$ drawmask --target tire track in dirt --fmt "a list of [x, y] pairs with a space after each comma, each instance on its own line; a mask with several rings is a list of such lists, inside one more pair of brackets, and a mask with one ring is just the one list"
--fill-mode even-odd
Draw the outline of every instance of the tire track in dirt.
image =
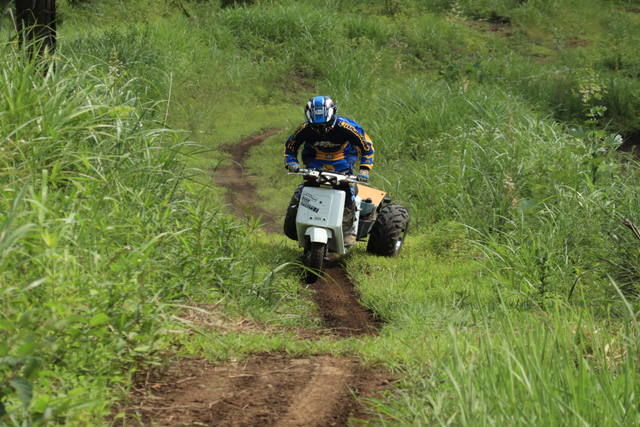
[[[392, 376], [383, 368], [363, 367], [358, 359], [324, 355], [306, 358], [294, 358], [278, 353], [257, 354], [248, 360], [240, 363], [213, 364], [203, 359], [195, 358], [182, 359], [163, 372], [148, 372], [144, 378], [139, 378], [126, 407], [119, 410], [123, 417], [116, 421], [115, 425], [151, 425], [174, 426], [198, 425], [223, 426], [321, 426], [346, 425], [350, 419], [366, 419], [367, 415], [356, 397], [365, 398], [374, 397], [390, 386]], [[359, 304], [357, 292], [338, 259], [329, 260], [324, 276], [313, 285], [314, 297], [325, 325], [334, 336], [349, 337], [376, 333], [379, 325], [372, 313]], [[228, 189], [227, 197], [237, 214], [244, 215], [248, 213], [262, 216], [264, 229], [268, 232], [282, 232], [282, 227], [271, 214], [255, 208], [256, 190], [242, 164], [250, 149], [279, 131], [269, 130], [245, 139], [229, 148], [232, 163], [217, 169], [215, 176], [216, 182]], [[194, 319], [203, 326], [207, 324], [206, 319]]]
[[372, 312], [361, 305], [359, 301], [359, 294], [344, 269], [339, 259], [333, 258], [325, 265], [323, 277], [310, 286], [314, 292], [314, 298], [326, 328], [336, 335], [343, 337], [348, 337], [364, 335], [377, 335], [381, 323]]

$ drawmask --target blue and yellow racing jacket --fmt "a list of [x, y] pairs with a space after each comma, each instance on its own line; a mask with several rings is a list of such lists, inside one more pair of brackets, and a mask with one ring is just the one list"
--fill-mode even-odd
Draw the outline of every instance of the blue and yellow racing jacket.
[[300, 126], [286, 141], [284, 154], [285, 160], [285, 166], [298, 163], [298, 149], [304, 144], [302, 151], [302, 163], [309, 168], [333, 171], [351, 174], [355, 174], [355, 164], [359, 161], [359, 169], [372, 169], [374, 161], [374, 150], [372, 141], [359, 124], [345, 117], [338, 116], [335, 124], [324, 133], [315, 129], [307, 123]]

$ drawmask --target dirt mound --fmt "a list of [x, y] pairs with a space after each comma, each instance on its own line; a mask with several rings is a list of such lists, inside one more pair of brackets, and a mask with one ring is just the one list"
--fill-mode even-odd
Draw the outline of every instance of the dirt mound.
[[371, 397], [389, 386], [389, 376], [384, 370], [362, 367], [356, 359], [325, 356], [310, 358], [292, 359], [280, 354], [260, 354], [245, 362], [221, 365], [214, 365], [202, 359], [185, 359], [157, 378], [152, 377], [139, 386], [133, 396], [131, 405], [124, 410], [125, 418], [118, 421], [118, 425], [169, 425], [174, 426], [193, 425], [240, 426], [252, 425], [279, 426], [312, 426], [345, 425], [350, 414], [355, 418], [365, 415], [355, 398], [356, 394], [361, 397]]

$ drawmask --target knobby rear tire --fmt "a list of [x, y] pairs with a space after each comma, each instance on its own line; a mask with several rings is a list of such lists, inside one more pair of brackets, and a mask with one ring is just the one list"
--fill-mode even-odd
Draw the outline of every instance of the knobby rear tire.
[[302, 191], [302, 187], [298, 187], [294, 193], [289, 203], [286, 213], [283, 226], [284, 234], [290, 239], [296, 241], [298, 240], [297, 231], [296, 221], [298, 206], [300, 200], [300, 196]]
[[304, 264], [307, 269], [305, 269], [305, 282], [309, 284], [315, 282], [322, 274], [326, 249], [326, 243], [312, 242], [308, 251], [305, 257]]
[[290, 239], [296, 241], [298, 240], [297, 233], [296, 219], [297, 213], [297, 208], [293, 208], [289, 207], [286, 214], [284, 222], [284, 234]]
[[372, 228], [367, 247], [367, 251], [374, 254], [382, 256], [397, 256], [402, 248], [409, 224], [409, 213], [405, 207], [398, 205], [388, 205], [382, 208]]

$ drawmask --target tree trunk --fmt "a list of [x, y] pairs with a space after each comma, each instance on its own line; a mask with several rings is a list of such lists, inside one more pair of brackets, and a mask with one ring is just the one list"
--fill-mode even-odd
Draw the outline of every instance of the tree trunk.
[[16, 16], [16, 25], [21, 43], [26, 43], [31, 51], [36, 46], [38, 46], [38, 53], [43, 56], [46, 52], [53, 53], [56, 45], [55, 0], [15, 0]]

